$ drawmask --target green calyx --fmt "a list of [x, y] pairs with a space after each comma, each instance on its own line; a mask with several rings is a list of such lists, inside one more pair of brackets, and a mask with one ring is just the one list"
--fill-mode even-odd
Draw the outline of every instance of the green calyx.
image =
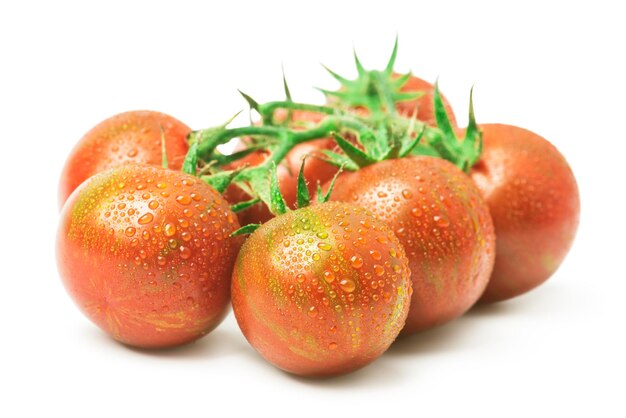
[[468, 125], [463, 139], [458, 138], [445, 108], [438, 86], [438, 82], [436, 82], [434, 92], [434, 108], [437, 125], [441, 133], [441, 135], [430, 138], [429, 145], [439, 154], [438, 156], [451, 162], [465, 172], [469, 172], [470, 168], [479, 160], [482, 152], [482, 134], [478, 128], [475, 118], [473, 106], [473, 87], [470, 92]]
[[396, 114], [395, 106], [397, 102], [414, 100], [422, 96], [424, 92], [415, 91], [411, 92], [402, 91], [402, 88], [411, 77], [411, 73], [395, 76], [393, 69], [396, 60], [398, 47], [398, 39], [396, 39], [391, 56], [386, 66], [382, 71], [376, 70], [365, 70], [354, 50], [354, 58], [357, 71], [357, 78], [353, 80], [348, 79], [338, 74], [325, 66], [324, 67], [341, 85], [340, 89], [336, 91], [320, 89], [334, 105], [352, 108], [365, 108], [371, 112], [374, 117], [385, 113], [390, 114]]

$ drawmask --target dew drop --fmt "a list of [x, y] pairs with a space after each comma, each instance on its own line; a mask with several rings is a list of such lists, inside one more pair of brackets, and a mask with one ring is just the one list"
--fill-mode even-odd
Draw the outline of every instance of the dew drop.
[[176, 228], [173, 224], [167, 223], [164, 227], [164, 234], [169, 237], [173, 236], [176, 232]]
[[444, 228], [449, 226], [450, 224], [450, 222], [445, 218], [441, 216], [437, 215], [436, 214], [433, 218], [437, 226]]
[[153, 200], [148, 203], [148, 207], [153, 210], [157, 209], [159, 205], [159, 203], [155, 200]]
[[325, 271], [323, 274], [324, 279], [327, 283], [331, 283], [335, 280], [335, 276], [333, 272], [329, 271]]
[[401, 191], [402, 195], [405, 199], [411, 199], [412, 197], [413, 196], [411, 191], [407, 189], [405, 189]]
[[339, 284], [342, 290], [349, 293], [353, 292], [355, 290], [356, 286], [355, 282], [351, 279], [347, 278], [343, 278], [345, 279], [340, 280]]
[[379, 251], [375, 250], [370, 250], [369, 252], [371, 257], [375, 260], [380, 260], [382, 257]]
[[308, 316], [312, 318], [314, 318], [316, 317], [318, 313], [318, 309], [314, 306], [311, 306], [308, 311]]
[[296, 275], [296, 281], [299, 283], [303, 283], [305, 280], [305, 275], [301, 273], [300, 273]]
[[142, 225], [144, 225], [148, 224], [153, 221], [154, 217], [153, 214], [148, 212], [143, 215], [138, 219], [138, 223]]
[[191, 256], [192, 252], [190, 248], [186, 246], [182, 246], [182, 244], [179, 248], [180, 252], [180, 255], [182, 259], [189, 259]]
[[335, 342], [330, 342], [328, 346], [328, 347], [330, 350], [334, 350], [337, 349], [338, 344]]
[[333, 248], [332, 247], [330, 244], [323, 242], [319, 242], [321, 243], [318, 243], [317, 247], [325, 251], [329, 251]]
[[381, 276], [383, 275], [385, 271], [383, 266], [377, 264], [375, 265], [374, 266], [374, 271], [377, 276]]
[[387, 193], [383, 191], [379, 191], [378, 193], [377, 191], [377, 196], [380, 198], [384, 198], [388, 196], [388, 194]]
[[350, 262], [353, 268], [358, 269], [362, 267], [363, 265], [363, 258], [357, 255], [353, 255], [350, 259]]
[[422, 214], [423, 213], [419, 208], [415, 207], [416, 208], [412, 208], [410, 212], [413, 217], [420, 217]]
[[318, 238], [322, 239], [326, 239], [328, 237], [328, 233], [324, 232], [319, 232], [316, 234]]
[[190, 196], [186, 195], [180, 195], [176, 197], [176, 200], [179, 204], [184, 205], [188, 205], [190, 204], [192, 200]]
[[125, 234], [126, 236], [131, 237], [135, 235], [136, 229], [133, 227], [128, 227], [127, 229], [126, 227]]

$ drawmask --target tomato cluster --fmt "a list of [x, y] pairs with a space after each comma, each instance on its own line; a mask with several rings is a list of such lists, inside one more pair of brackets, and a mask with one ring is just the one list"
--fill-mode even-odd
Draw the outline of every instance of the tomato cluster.
[[[527, 130], [509, 125], [475, 123], [471, 102], [469, 127], [461, 133], [449, 104], [435, 86], [412, 75], [393, 73], [396, 48], [385, 71], [366, 71], [356, 58], [359, 77], [352, 81], [330, 72], [343, 86], [328, 92], [325, 106], [293, 102], [285, 83], [287, 100], [260, 104], [244, 94], [252, 109], [260, 114], [261, 122], [240, 128], [217, 127], [195, 131], [170, 116], [150, 111], [128, 112], [109, 118], [89, 131], [71, 152], [62, 174], [58, 195], [63, 205], [57, 239], [58, 268], [65, 287], [85, 315], [119, 342], [143, 348], [162, 348], [190, 342], [210, 332], [224, 318], [231, 299], [235, 317], [246, 339], [267, 360], [287, 372], [309, 376], [325, 376], [351, 372], [377, 359], [399, 335], [416, 333], [454, 320], [476, 304], [506, 300], [533, 289], [551, 276], [565, 258], [576, 234], [580, 204], [575, 178], [565, 159], [547, 140]], [[239, 141], [233, 154], [221, 154], [216, 147], [232, 139]]]

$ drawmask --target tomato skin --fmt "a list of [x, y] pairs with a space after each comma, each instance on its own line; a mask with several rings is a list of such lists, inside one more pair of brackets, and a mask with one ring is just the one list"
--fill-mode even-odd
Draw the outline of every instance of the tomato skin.
[[495, 302], [511, 298], [531, 290], [545, 281], [556, 271], [572, 245], [579, 221], [580, 201], [576, 180], [567, 162], [555, 147], [546, 140], [533, 132], [515, 126], [499, 124], [484, 124], [479, 126], [483, 133], [483, 151], [480, 161], [472, 168], [471, 176], [481, 191], [489, 207], [494, 223], [497, 236], [496, 257], [495, 265], [491, 280], [482, 298], [481, 302]]
[[87, 317], [115, 339], [129, 345], [146, 348], [162, 348], [190, 342], [206, 334], [221, 322], [227, 311], [232, 270], [241, 239], [228, 236], [239, 227], [236, 217], [218, 192], [198, 179], [182, 173], [151, 166], [130, 164], [97, 174], [85, 182], [71, 195], [63, 209], [57, 236], [57, 262], [60, 274], [67, 291]]
[[[435, 127], [437, 126], [434, 109], [434, 86], [430, 83], [416, 76], [411, 76], [406, 83], [401, 89], [402, 92], [415, 91], [423, 91], [425, 94], [416, 100], [400, 102], [396, 104], [397, 111], [403, 116], [412, 118], [416, 105], [418, 110], [417, 119], [423, 121], [429, 125]], [[442, 94], [442, 99], [452, 125], [456, 126], [457, 124], [453, 110], [448, 100]], [[399, 74], [394, 74], [394, 78], [398, 78]]]
[[[288, 206], [292, 209], [296, 209], [297, 195], [297, 179], [303, 158], [307, 157], [304, 169], [304, 176], [308, 183], [308, 188], [311, 195], [315, 193], [318, 181], [323, 184], [334, 176], [338, 168], [320, 159], [323, 155], [321, 150], [332, 150], [336, 148], [336, 142], [330, 138], [321, 138], [296, 145], [287, 155], [283, 161], [276, 167], [280, 190]], [[263, 203], [259, 203], [237, 214], [242, 225], [253, 223], [263, 223], [274, 217]], [[293, 128], [297, 129], [306, 125], [315, 125], [323, 119], [324, 115], [314, 112], [294, 110], [292, 114]], [[233, 169], [245, 165], [256, 166], [264, 162], [268, 153], [260, 151], [251, 154], [231, 164], [228, 168]], [[248, 200], [252, 197], [236, 186], [232, 184], [224, 195], [227, 200], [233, 204]], [[279, 121], [286, 117], [285, 113], [278, 110], [276, 116]], [[245, 148], [242, 142], [235, 150], [239, 150]]]
[[161, 127], [163, 127], [166, 143], [166, 152], [170, 169], [177, 170], [181, 168], [188, 149], [186, 138], [191, 129], [183, 123], [172, 117], [165, 114], [153, 111], [129, 111], [111, 117], [101, 122], [84, 135], [74, 148], [66, 161], [61, 177], [59, 187], [59, 202], [61, 207], [75, 188], [88, 178], [97, 173], [128, 163], [141, 163], [160, 166], [162, 164]]
[[349, 202], [370, 210], [381, 220], [388, 224], [403, 245], [407, 254], [413, 285], [411, 307], [402, 334], [408, 334], [424, 330], [449, 321], [463, 314], [477, 301], [484, 291], [493, 267], [495, 242], [493, 227], [487, 206], [469, 177], [451, 163], [435, 157], [422, 156], [385, 161], [363, 168], [356, 172], [339, 175], [330, 199]]
[[268, 361], [287, 372], [308, 376], [325, 376], [351, 372], [373, 361], [387, 349], [402, 328], [409, 307], [410, 273], [402, 246], [389, 228], [364, 209], [344, 203], [330, 202], [293, 211], [270, 220], [249, 237], [242, 247], [235, 266], [232, 283], [232, 300], [235, 317], [248, 342]]

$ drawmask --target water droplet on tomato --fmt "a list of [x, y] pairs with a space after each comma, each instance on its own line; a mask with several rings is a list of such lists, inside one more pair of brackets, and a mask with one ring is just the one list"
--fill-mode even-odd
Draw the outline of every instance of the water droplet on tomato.
[[154, 217], [153, 214], [148, 212], [143, 215], [138, 219], [138, 223], [142, 225], [144, 225], [148, 224], [153, 221]]
[[448, 227], [450, 223], [449, 223], [448, 219], [438, 215], [435, 215], [433, 218], [435, 222], [439, 227], [444, 227], [442, 228]]
[[330, 350], [334, 350], [337, 349], [338, 345], [336, 342], [330, 342], [328, 346], [328, 347]]
[[317, 246], [321, 249], [326, 251], [330, 251], [332, 248], [333, 247], [329, 244], [324, 242], [319, 242]]
[[324, 279], [327, 283], [331, 283], [335, 280], [335, 276], [333, 272], [329, 271], [325, 271], [323, 274]]
[[322, 239], [326, 239], [328, 237], [328, 233], [324, 232], [319, 232], [316, 234], [318, 238]]
[[314, 306], [311, 306], [308, 311], [308, 316], [312, 318], [314, 318], [316, 317], [318, 313], [318, 309]]
[[375, 265], [374, 266], [374, 271], [377, 276], [381, 276], [384, 274], [384, 270], [385, 271], [383, 266], [377, 264]]
[[380, 260], [382, 257], [379, 251], [375, 250], [370, 250], [369, 253], [371, 257], [375, 260]]
[[378, 193], [377, 191], [377, 196], [380, 198], [384, 198], [388, 196], [388, 194], [387, 193], [383, 191], [379, 191]]
[[192, 200], [190, 196], [186, 195], [180, 195], [176, 197], [176, 201], [180, 204], [184, 205], [188, 205], [190, 204]]
[[300, 273], [296, 275], [296, 280], [298, 283], [302, 283], [304, 282], [306, 278], [304, 274]]
[[136, 229], [133, 227], [127, 227], [125, 231], [126, 236], [131, 237], [135, 235]]
[[180, 255], [182, 259], [189, 259], [191, 256], [192, 252], [190, 248], [186, 246], [182, 246], [182, 244], [179, 248], [180, 252]]
[[407, 189], [403, 189], [401, 193], [404, 198], [408, 200], [409, 199], [413, 196], [411, 191]]
[[148, 203], [148, 207], [153, 210], [157, 209], [159, 205], [158, 201], [154, 200], [153, 200]]
[[363, 265], [363, 258], [358, 255], [354, 255], [350, 258], [350, 262], [353, 268], [358, 269], [360, 269]]
[[356, 283], [351, 279], [347, 278], [343, 278], [345, 279], [340, 280], [339, 284], [342, 290], [346, 292], [350, 293], [354, 291], [356, 287]]
[[174, 236], [176, 232], [176, 228], [173, 224], [167, 223], [164, 227], [164, 231], [163, 229], [164, 234], [168, 237]]
[[413, 217], [420, 217], [422, 214], [423, 213], [419, 208], [415, 207], [416, 208], [412, 208], [410, 212]]

